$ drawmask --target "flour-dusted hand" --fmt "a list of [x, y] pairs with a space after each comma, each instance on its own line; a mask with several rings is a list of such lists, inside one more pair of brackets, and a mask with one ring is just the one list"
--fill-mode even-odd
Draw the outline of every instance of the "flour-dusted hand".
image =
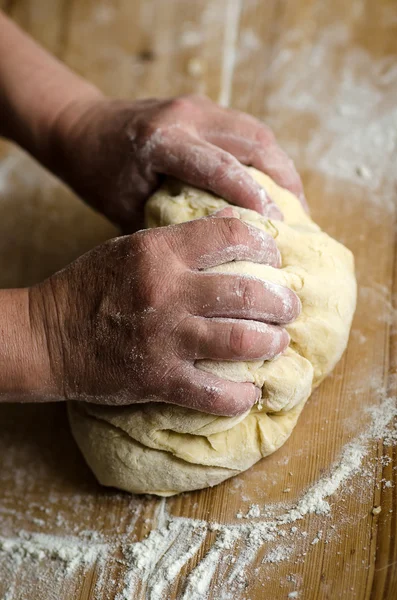
[[274, 218], [283, 218], [278, 208], [241, 164], [251, 165], [270, 175], [280, 185], [290, 190], [304, 201], [302, 183], [293, 163], [277, 144], [274, 136], [268, 127], [256, 119], [241, 112], [221, 107], [202, 96], [187, 96], [166, 100], [151, 99], [133, 102], [105, 99], [101, 96], [92, 98], [90, 93], [89, 100], [79, 99], [68, 104], [58, 117], [53, 132], [52, 155], [56, 161], [52, 166], [84, 199], [125, 230], [132, 231], [142, 224], [142, 207], [144, 202], [158, 185], [161, 175], [170, 175], [201, 188], [211, 191], [236, 205], [252, 209]]
[[195, 367], [195, 360], [201, 358], [234, 360], [269, 359], [282, 352], [288, 344], [289, 336], [281, 326], [297, 317], [300, 310], [300, 303], [296, 295], [288, 288], [247, 277], [216, 273], [204, 273], [202, 269], [235, 260], [248, 260], [280, 267], [280, 257], [274, 239], [236, 218], [223, 216], [234, 212], [228, 207], [218, 218], [211, 217], [173, 226], [144, 231], [112, 240], [87, 253], [65, 269], [31, 290], [31, 311], [35, 334], [49, 350], [52, 373], [47, 379], [58, 382], [57, 395], [69, 399], [119, 405], [137, 402], [160, 401], [182, 405], [216, 414], [234, 415], [247, 410], [259, 397], [259, 391], [252, 383], [234, 383], [209, 374]]
[[[236, 414], [250, 407], [260, 393], [251, 383], [234, 384], [195, 367], [196, 359], [243, 360], [271, 358], [285, 349], [289, 338], [281, 326], [298, 316], [299, 299], [288, 289], [242, 275], [208, 272], [204, 269], [242, 259], [280, 266], [280, 258], [273, 240], [234, 217], [231, 206], [218, 216], [176, 226], [136, 233], [98, 247], [46, 281], [29, 289], [0, 291], [0, 400], [55, 400], [63, 398], [113, 404], [161, 400], [220, 414]], [[270, 174], [278, 182], [301, 196], [301, 182], [292, 164], [277, 145], [269, 129], [251, 117], [219, 106], [202, 97], [190, 96], [167, 100], [122, 101], [107, 98], [92, 84], [78, 76], [33, 41], [0, 11], [0, 116], [0, 134], [14, 141], [69, 184], [81, 197], [128, 232], [136, 231], [142, 224], [144, 202], [167, 174], [216, 193], [232, 203], [278, 218], [283, 218], [277, 207], [242, 165], [248, 163]]]

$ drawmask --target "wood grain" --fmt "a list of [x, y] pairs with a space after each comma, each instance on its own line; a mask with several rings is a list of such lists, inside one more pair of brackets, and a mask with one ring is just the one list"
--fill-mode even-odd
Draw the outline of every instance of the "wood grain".
[[[297, 500], [305, 488], [327, 471], [345, 444], [359, 434], [368, 422], [366, 408], [380, 404], [382, 393], [396, 395], [397, 343], [395, 324], [396, 271], [396, 121], [392, 119], [397, 100], [397, 7], [394, 0], [367, 0], [322, 2], [318, 0], [229, 0], [190, 2], [186, 0], [97, 0], [3, 0], [0, 5], [39, 41], [77, 71], [100, 86], [109, 95], [136, 98], [198, 92], [267, 121], [300, 169], [314, 217], [325, 230], [350, 247], [355, 254], [359, 287], [359, 301], [348, 349], [337, 367], [310, 400], [291, 439], [279, 451], [240, 476], [211, 489], [178, 496], [166, 502], [170, 514], [226, 523], [234, 522], [238, 510], [246, 511], [251, 503], [263, 504]], [[63, 405], [17, 406], [0, 406], [0, 535], [10, 535], [22, 529], [59, 535], [76, 534], [88, 529], [140, 540], [156, 525], [160, 501], [149, 497], [139, 498], [101, 488], [86, 467], [70, 435]], [[310, 541], [322, 529], [324, 538], [314, 546], [306, 543], [292, 561], [271, 565], [261, 564], [265, 548], [247, 577], [247, 588], [236, 599], [281, 599], [297, 588], [301, 597], [309, 600], [335, 598], [389, 600], [397, 597], [396, 448], [374, 443], [366, 460], [367, 484], [342, 490], [331, 499], [332, 515], [328, 518], [311, 515], [303, 522]], [[0, 169], [7, 155], [17, 156], [11, 184], [0, 192], [0, 286], [27, 285], [40, 280], [115, 231], [25, 157], [2, 144]], [[51, 591], [39, 579], [30, 587], [29, 600], [103, 599], [114, 599], [122, 587], [123, 565], [113, 560], [105, 568], [103, 592], [93, 593], [100, 569], [79, 573]], [[211, 537], [184, 571], [168, 597], [176, 598], [182, 589], [185, 575], [211, 545]], [[20, 572], [10, 600], [24, 599], [24, 572]], [[0, 597], [10, 589], [10, 580], [0, 582]], [[382, 467], [379, 456], [391, 456], [391, 463]], [[373, 516], [372, 507], [382, 505], [381, 515]], [[394, 481], [393, 487], [384, 487], [384, 481]]]

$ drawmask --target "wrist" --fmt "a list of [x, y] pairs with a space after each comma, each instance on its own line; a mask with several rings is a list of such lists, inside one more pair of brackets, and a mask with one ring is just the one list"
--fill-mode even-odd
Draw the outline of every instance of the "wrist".
[[[43, 162], [49, 169], [73, 188], [75, 188], [72, 174], [76, 169], [75, 161], [81, 152], [79, 136], [84, 126], [86, 113], [91, 115], [103, 102], [106, 97], [96, 88], [87, 82], [83, 81], [76, 91], [74, 95], [62, 104], [46, 125], [46, 148]], [[79, 165], [76, 170], [79, 171]]]
[[37, 319], [32, 309], [30, 298], [30, 291], [26, 289], [17, 289], [13, 290], [0, 290], [0, 297], [0, 401], [36, 401], [54, 399], [57, 395], [51, 371], [49, 358], [44, 336], [37, 324]]
[[101, 94], [97, 88], [79, 76], [47, 52], [0, 11], [0, 113], [3, 117], [0, 121], [0, 134], [9, 138], [21, 146], [42, 162], [51, 168], [51, 131], [59, 116], [70, 103], [77, 99], [91, 97]]
[[46, 115], [42, 114], [42, 119], [38, 123], [36, 128], [37, 134], [37, 144], [40, 144], [40, 159], [43, 164], [57, 175], [62, 174], [62, 170], [65, 161], [69, 160], [70, 152], [75, 152], [78, 150], [72, 148], [68, 151], [65, 151], [67, 141], [69, 133], [84, 112], [94, 106], [103, 99], [103, 94], [94, 86], [71, 73], [72, 82], [63, 81], [63, 85], [67, 88], [72, 88], [73, 92], [64, 95], [63, 99], [51, 97], [53, 108]]

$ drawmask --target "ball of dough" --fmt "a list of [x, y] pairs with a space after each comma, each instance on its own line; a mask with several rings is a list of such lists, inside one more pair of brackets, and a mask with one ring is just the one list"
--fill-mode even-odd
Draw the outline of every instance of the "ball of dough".
[[[251, 467], [254, 463], [278, 449], [290, 435], [311, 392], [334, 367], [345, 349], [356, 304], [356, 285], [353, 256], [349, 250], [322, 231], [308, 216], [295, 196], [278, 186], [268, 177], [254, 169], [249, 169], [254, 178], [265, 188], [284, 214], [284, 221], [270, 220], [253, 211], [238, 208], [243, 220], [267, 232], [275, 239], [282, 257], [281, 269], [245, 261], [233, 262], [208, 270], [249, 275], [289, 287], [299, 296], [303, 307], [299, 318], [286, 327], [292, 340], [286, 352], [273, 360], [243, 362], [197, 361], [197, 367], [227, 379], [239, 382], [252, 382], [262, 389], [262, 402], [244, 414], [233, 418], [215, 416], [168, 404], [140, 404], [116, 408], [78, 403], [69, 404], [69, 417], [74, 436], [88, 463], [101, 483], [136, 493], [150, 493], [165, 496], [214, 485]], [[227, 205], [224, 200], [170, 178], [149, 200], [146, 207], [146, 222], [148, 227], [165, 226], [206, 216]]]

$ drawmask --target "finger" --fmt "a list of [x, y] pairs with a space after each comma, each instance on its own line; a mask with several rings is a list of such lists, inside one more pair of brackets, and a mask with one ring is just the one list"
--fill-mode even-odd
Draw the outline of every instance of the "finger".
[[289, 344], [290, 338], [286, 330], [280, 327], [259, 322], [240, 319], [207, 319], [200, 317], [190, 317], [184, 321], [183, 333], [178, 345], [184, 357], [193, 360], [200, 359], [223, 360], [268, 360], [282, 353]]
[[236, 218], [240, 219], [242, 217], [241, 216], [237, 209], [231, 206], [227, 206], [223, 208], [216, 211], [209, 216], [214, 217], [225, 217]]
[[283, 324], [289, 323], [297, 318], [301, 309], [300, 299], [293, 291], [286, 287], [250, 276], [244, 276], [227, 273], [218, 273], [190, 272], [189, 279], [190, 291], [187, 302], [187, 309], [196, 316], [224, 318], [246, 319], [268, 323]]
[[158, 154], [158, 159], [152, 158], [155, 162], [154, 167], [155, 171], [176, 177], [197, 187], [208, 190], [236, 205], [254, 210], [270, 218], [281, 219], [282, 215], [280, 211], [271, 200], [264, 189], [257, 183], [238, 161], [235, 157], [221, 149], [189, 133], [178, 130], [174, 130], [163, 137], [162, 145], [168, 149], [172, 147], [172, 152], [162, 150]]
[[249, 260], [258, 263], [266, 264], [276, 267], [281, 267], [281, 255], [274, 240], [269, 234], [238, 219], [232, 218], [210, 217], [199, 219], [171, 227], [165, 234], [170, 237], [168, 242], [175, 253], [179, 254], [183, 261], [192, 268], [204, 269], [233, 261]]
[[235, 416], [243, 413], [250, 409], [261, 396], [261, 391], [251, 383], [239, 383], [231, 382], [200, 370], [192, 364], [187, 363], [182, 372], [169, 381], [167, 393], [168, 401], [181, 406], [212, 414], [226, 416]]
[[296, 170], [293, 162], [282, 149], [276, 145], [260, 146], [253, 150], [249, 164], [268, 175], [279, 185], [293, 193], [299, 199], [303, 205], [307, 208], [307, 203], [304, 195], [303, 184]]
[[217, 117], [217, 127], [212, 127], [206, 131], [202, 129], [199, 130], [205, 139], [225, 150], [237, 158], [241, 163], [252, 166], [268, 175], [280, 186], [290, 191], [299, 198], [306, 209], [307, 203], [304, 195], [303, 184], [293, 162], [277, 143], [274, 135], [268, 127], [255, 118], [238, 111], [220, 109], [221, 113]]

